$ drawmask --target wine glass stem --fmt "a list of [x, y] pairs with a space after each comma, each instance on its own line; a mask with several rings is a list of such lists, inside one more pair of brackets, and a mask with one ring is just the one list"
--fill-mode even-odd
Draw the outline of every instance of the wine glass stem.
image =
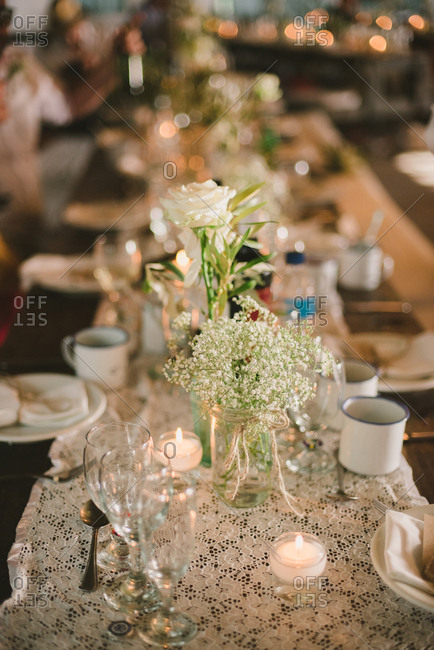
[[167, 579], [158, 585], [159, 589], [162, 606], [158, 613], [162, 618], [166, 618], [173, 610], [172, 604], [174, 587], [172, 582]]
[[135, 583], [144, 582], [144, 576], [142, 564], [141, 562], [139, 546], [137, 542], [130, 540], [128, 543], [129, 549], [130, 563], [129, 580]]

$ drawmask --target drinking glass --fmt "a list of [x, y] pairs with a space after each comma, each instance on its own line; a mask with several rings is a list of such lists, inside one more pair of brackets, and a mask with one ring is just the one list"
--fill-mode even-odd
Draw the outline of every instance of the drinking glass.
[[[162, 605], [147, 621], [146, 629], [139, 630], [139, 634], [144, 641], [165, 647], [180, 646], [190, 641], [197, 634], [197, 625], [191, 618], [173, 607], [173, 592], [177, 582], [187, 570], [194, 551], [195, 543], [195, 529], [197, 512], [195, 482], [193, 476], [187, 473], [179, 474], [172, 471], [164, 476], [159, 473], [146, 476], [140, 492], [140, 509], [139, 534], [142, 552], [148, 577], [155, 582], [159, 589]], [[155, 513], [159, 511], [162, 494], [167, 499], [164, 516], [157, 523]]]
[[289, 405], [288, 413], [292, 422], [304, 436], [302, 440], [296, 444], [293, 451], [286, 461], [286, 466], [292, 471], [307, 474], [330, 471], [336, 464], [335, 456], [324, 449], [322, 437], [325, 432], [333, 430], [337, 419], [342, 400], [345, 380], [342, 359], [334, 358], [329, 372], [324, 372], [320, 359], [316, 359], [311, 366], [299, 371], [310, 383], [312, 387], [312, 396], [300, 405]]
[[140, 306], [132, 287], [142, 278], [142, 260], [141, 243], [138, 233], [134, 231], [110, 231], [97, 239], [94, 244], [93, 251], [95, 267], [94, 274], [107, 298], [107, 306], [104, 310], [103, 324], [120, 325], [129, 332], [131, 351], [137, 348], [140, 326]]
[[[119, 292], [128, 292], [129, 288], [142, 277], [142, 254], [138, 234], [134, 231], [110, 231], [97, 239], [94, 244], [95, 275], [100, 282], [103, 290]], [[116, 300], [115, 295], [111, 299]]]
[[[136, 424], [125, 422], [114, 422], [93, 427], [87, 434], [83, 457], [84, 474], [88, 492], [91, 498], [100, 509], [104, 509], [100, 495], [99, 467], [101, 459], [107, 451], [119, 447], [145, 447], [152, 444], [150, 433], [145, 427]], [[128, 545], [114, 532], [111, 536], [110, 542], [98, 552], [98, 565], [106, 569], [120, 571], [129, 570]]]
[[[159, 606], [158, 592], [153, 584], [147, 581], [142, 562], [139, 545], [140, 492], [148, 473], [162, 473], [168, 471], [168, 462], [162, 453], [158, 457], [150, 447], [144, 449], [131, 447], [113, 449], [104, 455], [100, 463], [100, 494], [106, 515], [118, 534], [122, 536], [129, 547], [130, 569], [127, 578], [120, 576], [105, 588], [104, 596], [108, 604], [114, 609], [131, 614], [143, 612], [148, 614]], [[155, 527], [163, 520], [167, 509], [168, 497], [164, 492], [171, 485], [162, 488], [163, 497], [158, 502], [154, 500], [154, 510], [150, 520]]]

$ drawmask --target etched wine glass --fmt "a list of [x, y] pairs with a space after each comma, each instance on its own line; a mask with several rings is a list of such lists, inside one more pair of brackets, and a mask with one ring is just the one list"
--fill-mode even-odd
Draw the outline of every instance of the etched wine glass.
[[[159, 473], [146, 475], [140, 494], [141, 514], [139, 524], [139, 533], [141, 548], [147, 575], [158, 587], [162, 604], [147, 620], [146, 629], [139, 630], [139, 634], [144, 641], [164, 647], [181, 646], [190, 641], [197, 634], [197, 625], [191, 617], [175, 609], [173, 605], [173, 591], [180, 578], [186, 573], [195, 548], [195, 531], [197, 512], [195, 483], [193, 475], [172, 472], [164, 477]], [[159, 526], [155, 527], [155, 511], [158, 511], [164, 485], [167, 485], [164, 494], [168, 499], [166, 506], [165, 517], [160, 519]]]
[[[138, 447], [143, 448], [153, 443], [149, 431], [144, 426], [126, 422], [115, 422], [95, 426], [87, 433], [83, 456], [84, 475], [88, 492], [91, 498], [98, 507], [103, 511], [103, 506], [100, 495], [99, 467], [101, 459], [107, 451], [119, 447]], [[124, 571], [129, 569], [128, 547], [124, 540], [113, 530], [109, 543], [103, 546], [98, 552], [98, 565], [109, 570]]]
[[[156, 454], [152, 448], [124, 448], [112, 449], [104, 455], [100, 463], [100, 493], [105, 512], [110, 522], [118, 534], [128, 543], [130, 567], [127, 577], [121, 575], [104, 589], [104, 598], [113, 609], [131, 614], [151, 612], [159, 606], [158, 592], [154, 585], [146, 579], [139, 546], [140, 493], [148, 472], [152, 474], [170, 472], [167, 458], [161, 453]], [[167, 508], [168, 498], [164, 491], [171, 487], [166, 484], [162, 486], [163, 498], [158, 503], [154, 502], [155, 508], [151, 519], [155, 527], [164, 519]]]
[[299, 370], [300, 374], [311, 384], [311, 396], [303, 402], [289, 405], [288, 412], [291, 421], [303, 435], [303, 439], [297, 443], [286, 461], [286, 467], [292, 471], [307, 474], [330, 471], [336, 464], [335, 456], [325, 449], [323, 443], [323, 437], [326, 432], [334, 430], [342, 400], [345, 381], [343, 363], [340, 358], [333, 357], [326, 371], [320, 359], [315, 359], [309, 367]]

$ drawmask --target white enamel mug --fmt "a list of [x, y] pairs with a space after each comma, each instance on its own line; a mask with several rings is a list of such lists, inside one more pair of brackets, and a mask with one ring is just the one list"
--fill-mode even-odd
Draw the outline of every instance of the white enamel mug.
[[391, 473], [399, 467], [400, 463], [405, 425], [409, 415], [409, 410], [405, 405], [384, 397], [376, 397], [358, 396], [348, 398], [342, 405], [344, 424], [341, 434], [339, 450], [339, 460], [345, 468], [358, 474], [371, 475], [379, 475]]
[[344, 359], [345, 380], [344, 399], [356, 396], [376, 396], [378, 391], [378, 373], [377, 368], [361, 359], [352, 358]]
[[119, 327], [107, 326], [96, 326], [84, 329], [72, 336], [66, 336], [61, 343], [61, 350], [63, 358], [74, 370], [76, 375], [84, 379], [94, 381], [108, 388], [119, 389], [127, 383], [129, 340], [129, 335], [127, 331]]

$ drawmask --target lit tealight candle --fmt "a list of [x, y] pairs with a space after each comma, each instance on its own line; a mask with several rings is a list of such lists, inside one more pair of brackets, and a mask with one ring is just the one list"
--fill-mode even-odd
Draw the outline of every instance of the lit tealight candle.
[[185, 275], [188, 271], [191, 265], [192, 261], [187, 255], [184, 249], [182, 249], [177, 252], [175, 260], [175, 264], [181, 272]]
[[276, 588], [276, 593], [285, 599], [294, 600], [302, 596], [304, 600], [310, 595], [316, 594], [323, 588], [319, 579], [323, 574], [327, 561], [325, 546], [313, 534], [295, 532], [281, 534], [276, 540], [270, 554], [270, 569], [281, 585]]
[[198, 466], [202, 458], [202, 447], [199, 438], [193, 432], [185, 431], [178, 427], [176, 431], [170, 431], [162, 435], [159, 439], [158, 443], [159, 447], [163, 449], [166, 456], [169, 459], [172, 469], [179, 472], [189, 471]]

